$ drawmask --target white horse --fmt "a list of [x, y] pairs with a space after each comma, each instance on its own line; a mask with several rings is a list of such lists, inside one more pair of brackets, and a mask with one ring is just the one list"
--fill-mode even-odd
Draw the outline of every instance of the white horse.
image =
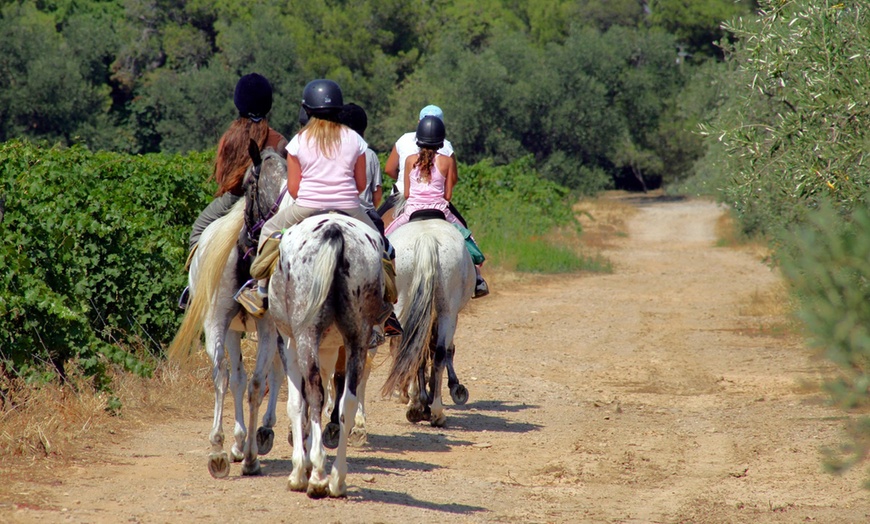
[[460, 312], [472, 297], [475, 285], [475, 268], [462, 236], [452, 224], [440, 218], [407, 222], [388, 237], [396, 252], [397, 285], [399, 296], [396, 309], [404, 331], [383, 389], [384, 394], [389, 395], [396, 389], [408, 392], [409, 398], [406, 417], [413, 423], [428, 419], [432, 426], [443, 426], [446, 421], [441, 396], [443, 369], [448, 368], [448, 382], [454, 401], [460, 405], [468, 399], [467, 390], [459, 383], [453, 370], [452, 361], [455, 348], [453, 341]]
[[[330, 213], [310, 217], [289, 229], [281, 239], [278, 264], [270, 281], [269, 308], [279, 332], [288, 342], [285, 347], [286, 370], [289, 387], [288, 414], [291, 421], [293, 445], [293, 467], [287, 486], [293, 491], [306, 491], [312, 497], [340, 497], [346, 494], [346, 450], [350, 431], [349, 414], [356, 414], [365, 387], [366, 365], [373, 327], [379, 320], [384, 307], [381, 257], [383, 246], [380, 236], [361, 222], [342, 214]], [[329, 382], [339, 356], [338, 344], [323, 340], [329, 329], [341, 335], [345, 354], [345, 378], [338, 407], [339, 437], [336, 456], [331, 472], [326, 475], [326, 458], [321, 421], [324, 409], [324, 385]], [[264, 379], [266, 366], [274, 359], [272, 346], [260, 346], [250, 394], [250, 420], [254, 423], [262, 394], [258, 388]], [[245, 460], [256, 461], [257, 444], [249, 435]]]
[[[183, 321], [168, 351], [169, 357], [182, 361], [198, 343], [203, 332], [205, 336], [205, 348], [211, 362], [215, 396], [213, 423], [209, 438], [212, 448], [208, 460], [208, 470], [214, 478], [224, 478], [230, 473], [230, 460], [239, 461], [243, 459], [245, 442], [248, 435], [243, 410], [247, 377], [242, 360], [241, 337], [244, 332], [257, 332], [258, 347], [275, 346], [280, 342], [274, 324], [267, 313], [261, 320], [245, 314], [233, 297], [234, 293], [247, 280], [247, 265], [242, 263], [244, 252], [239, 246], [239, 238], [246, 224], [262, 220], [258, 209], [270, 207], [251, 205], [247, 211], [243, 198], [224, 216], [211, 223], [202, 234], [191, 260], [189, 272], [190, 299]], [[280, 192], [280, 181], [286, 178], [286, 162], [274, 151], [266, 150], [261, 158], [258, 150], [253, 147], [254, 165], [248, 170], [246, 186], [261, 193], [260, 197], [274, 204]], [[277, 402], [285, 367], [276, 353], [269, 376], [270, 395], [267, 410], [256, 436], [260, 453], [268, 454], [273, 444]], [[228, 456], [223, 447], [223, 407], [228, 385], [233, 394], [235, 411], [234, 443]], [[243, 474], [255, 473], [247, 464], [243, 464]]]

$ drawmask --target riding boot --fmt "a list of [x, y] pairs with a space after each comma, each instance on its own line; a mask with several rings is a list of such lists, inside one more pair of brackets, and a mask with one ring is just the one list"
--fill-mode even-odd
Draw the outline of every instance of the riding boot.
[[234, 296], [234, 299], [245, 308], [248, 313], [256, 318], [262, 318], [265, 314], [268, 308], [268, 281], [264, 280], [258, 281], [251, 279], [242, 286]]
[[477, 265], [475, 265], [476, 279], [476, 285], [472, 299], [480, 298], [489, 294], [489, 290], [488, 286], [486, 282], [483, 278], [480, 272], [480, 267]]
[[253, 278], [261, 280], [268, 280], [274, 271], [277, 264], [280, 252], [279, 248], [282, 235], [281, 231], [276, 231], [260, 245], [255, 259], [251, 264], [250, 274]]

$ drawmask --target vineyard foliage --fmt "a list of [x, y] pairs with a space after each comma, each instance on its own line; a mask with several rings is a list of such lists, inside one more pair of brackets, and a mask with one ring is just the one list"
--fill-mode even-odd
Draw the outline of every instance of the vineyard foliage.
[[174, 303], [186, 280], [183, 268], [190, 225], [209, 199], [204, 183], [210, 175], [210, 154], [134, 156], [103, 152], [93, 153], [84, 148], [43, 147], [12, 140], [0, 145], [0, 193], [4, 201], [0, 266], [4, 268], [0, 289], [0, 358], [6, 371], [31, 377], [45, 373], [63, 374], [70, 361], [96, 380], [98, 388], [104, 386], [106, 364], [114, 363], [141, 374], [150, 372], [142, 353], [159, 354], [180, 320]]

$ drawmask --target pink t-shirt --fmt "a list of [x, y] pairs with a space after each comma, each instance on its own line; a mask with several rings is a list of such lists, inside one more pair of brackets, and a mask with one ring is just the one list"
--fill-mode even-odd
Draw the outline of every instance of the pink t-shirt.
[[338, 209], [351, 209], [359, 207], [360, 201], [354, 177], [354, 167], [357, 160], [367, 149], [367, 144], [358, 134], [344, 125], [341, 129], [341, 138], [339, 147], [331, 159], [321, 154], [315, 142], [307, 140], [304, 134], [296, 134], [286, 148], [288, 155], [298, 158], [301, 168], [301, 179], [296, 204], [305, 207], [321, 209], [329, 208]]

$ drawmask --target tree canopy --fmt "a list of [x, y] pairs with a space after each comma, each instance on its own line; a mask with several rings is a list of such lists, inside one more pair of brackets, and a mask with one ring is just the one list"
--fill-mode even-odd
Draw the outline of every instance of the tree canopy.
[[498, 165], [531, 154], [542, 174], [584, 192], [610, 185], [656, 184], [682, 175], [669, 170], [670, 158], [701, 155], [700, 147], [690, 139], [695, 119], [676, 117], [682, 92], [701, 63], [722, 58], [714, 42], [725, 34], [721, 22], [734, 15], [751, 12], [752, 2], [656, 0], [542, 0], [534, 3], [511, 0], [432, 0], [411, 3], [398, 0], [300, 0], [255, 2], [187, 0], [4, 1], [0, 10], [0, 140], [30, 138], [100, 150], [134, 153], [184, 153], [212, 148], [235, 114], [231, 96], [238, 77], [256, 71], [271, 79], [276, 95], [269, 123], [287, 136], [295, 132], [300, 92], [309, 79], [326, 77], [342, 85], [346, 98], [365, 107], [371, 124], [367, 138], [377, 151], [387, 151], [398, 136], [413, 127], [419, 106], [432, 102], [445, 108], [448, 131], [462, 161], [490, 159]]

